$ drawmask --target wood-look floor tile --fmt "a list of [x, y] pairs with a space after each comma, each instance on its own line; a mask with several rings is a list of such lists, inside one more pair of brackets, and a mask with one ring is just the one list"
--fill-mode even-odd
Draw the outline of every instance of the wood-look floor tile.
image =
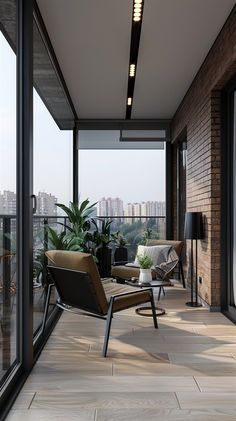
[[26, 392], [21, 392], [14, 403], [12, 409], [28, 409], [35, 394], [34, 392], [30, 391]]
[[236, 393], [216, 393], [206, 392], [202, 393], [192, 392], [177, 392], [177, 397], [179, 402], [182, 409], [204, 409], [202, 408], [210, 409], [210, 408], [214, 409], [218, 408], [221, 409], [225, 408], [226, 409], [231, 409], [235, 410], [235, 418], [236, 416]]
[[229, 393], [236, 390], [236, 376], [234, 377], [207, 377], [209, 376], [201, 377], [197, 377], [196, 375], [195, 380], [199, 387], [202, 392], [214, 392], [225, 393], [225, 392]]
[[177, 343], [186, 344], [203, 344], [218, 345], [231, 344], [236, 344], [236, 336], [221, 336], [215, 337], [215, 338], [196, 334], [196, 335], [178, 335], [167, 336], [163, 336], [163, 340], [165, 343], [172, 344], [179, 344]]
[[213, 337], [217, 338], [220, 336], [235, 336], [236, 334], [236, 326], [234, 325], [226, 326], [218, 327], [220, 326], [208, 327], [207, 325], [204, 327], [197, 327], [196, 326], [195, 331], [198, 335], [200, 334], [204, 336]]
[[36, 394], [29, 408], [34, 409], [46, 408], [50, 409], [67, 408], [71, 409], [82, 408], [86, 409], [107, 408], [175, 408], [179, 408], [175, 394], [170, 392], [135, 392], [137, 393], [129, 392], [92, 392], [88, 393], [82, 392], [68, 392], [50, 391], [46, 392], [39, 391]]
[[56, 410], [52, 411], [48, 410], [24, 410], [11, 411], [5, 421], [95, 421], [95, 410], [87, 410], [81, 409], [74, 411], [68, 409], [64, 412]]
[[227, 366], [232, 366], [236, 368], [236, 360], [230, 355], [224, 355], [210, 354], [204, 353], [198, 354], [186, 353], [182, 352], [184, 353], [168, 353], [170, 361], [176, 364], [180, 364], [187, 365], [192, 363], [197, 364], [222, 363], [226, 365]]
[[[63, 377], [55, 376], [50, 376], [47, 381], [47, 390], [61, 390], [83, 392], [130, 392], [132, 389], [132, 392], [165, 392], [186, 391], [198, 391], [199, 389], [193, 377], [171, 377], [149, 376], [100, 376], [98, 381], [94, 381], [94, 378], [87, 376], [72, 376]], [[24, 387], [24, 391], [31, 390], [44, 391], [45, 387], [44, 377], [39, 378], [36, 376], [31, 375]]]
[[142, 421], [146, 420], [151, 421], [185, 421], [183, 420], [192, 421], [235, 421], [236, 411], [217, 410], [210, 412], [210, 411], [170, 409], [142, 409], [98, 409], [96, 421]]

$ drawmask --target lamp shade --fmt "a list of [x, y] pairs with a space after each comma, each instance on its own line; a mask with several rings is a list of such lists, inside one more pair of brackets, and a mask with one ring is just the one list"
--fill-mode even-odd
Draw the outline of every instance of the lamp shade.
[[202, 213], [200, 212], [186, 212], [185, 217], [185, 221], [184, 238], [187, 239], [202, 239], [204, 238], [203, 233], [203, 224]]

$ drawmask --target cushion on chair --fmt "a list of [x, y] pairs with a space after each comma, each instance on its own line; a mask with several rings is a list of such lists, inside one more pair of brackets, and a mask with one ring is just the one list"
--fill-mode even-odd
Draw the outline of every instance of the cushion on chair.
[[[132, 292], [132, 294], [119, 297], [114, 301], [113, 311], [119, 311], [145, 302], [150, 301], [150, 292], [145, 290], [145, 289], [142, 290], [137, 288], [110, 282], [111, 283], [108, 283], [104, 284], [104, 288], [107, 299], [109, 302], [110, 297], [119, 294], [130, 292]], [[137, 291], [137, 293], [133, 292]]]
[[45, 253], [48, 259], [53, 266], [86, 272], [89, 274], [94, 286], [96, 293], [98, 302], [103, 313], [106, 314], [108, 308], [107, 301], [103, 287], [101, 281], [97, 266], [91, 254], [84, 253], [73, 251], [56, 250], [52, 250]]
[[160, 240], [150, 239], [149, 241], [148, 239], [146, 245], [149, 246], [163, 245], [167, 245], [172, 246], [175, 250], [179, 258], [181, 255], [181, 253], [184, 245], [184, 241], [170, 240]]
[[171, 246], [169, 245], [156, 245], [150, 246], [138, 245], [138, 247], [134, 264], [135, 265], [139, 267], [138, 256], [142, 256], [147, 255], [151, 257], [153, 264], [153, 266], [156, 266], [167, 260], [169, 251]]
[[[125, 264], [127, 265], [114, 266], [112, 267], [111, 272], [111, 276], [115, 278], [128, 279], [132, 278], [133, 277], [138, 278], [139, 276], [140, 271], [139, 267], [134, 266], [134, 264]], [[153, 269], [152, 271], [152, 278], [155, 279], [156, 279], [156, 273]]]

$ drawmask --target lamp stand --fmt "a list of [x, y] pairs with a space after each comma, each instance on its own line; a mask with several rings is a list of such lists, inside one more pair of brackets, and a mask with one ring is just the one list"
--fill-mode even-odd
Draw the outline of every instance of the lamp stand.
[[194, 307], [199, 307], [203, 306], [199, 303], [198, 302], [198, 269], [197, 271], [198, 265], [197, 263], [198, 257], [197, 251], [198, 249], [197, 238], [196, 241], [196, 270], [195, 289], [195, 300], [194, 302], [193, 291], [193, 241], [191, 238], [191, 301], [186, 303], [187, 306]]

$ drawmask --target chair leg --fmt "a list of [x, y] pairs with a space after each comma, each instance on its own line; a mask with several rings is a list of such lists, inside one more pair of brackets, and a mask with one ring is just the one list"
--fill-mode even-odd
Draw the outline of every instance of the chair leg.
[[103, 349], [102, 356], [105, 357], [106, 357], [107, 353], [108, 344], [110, 333], [111, 325], [113, 314], [113, 308], [114, 298], [112, 297], [110, 301], [109, 307], [107, 315], [106, 329], [105, 333]]
[[163, 286], [162, 288], [163, 293], [164, 297], [166, 294]]
[[48, 287], [46, 299], [45, 308], [43, 317], [42, 326], [42, 334], [43, 334], [45, 329], [47, 318], [48, 311], [49, 307], [51, 294], [52, 288], [54, 284], [49, 284]]
[[182, 261], [180, 260], [179, 264], [181, 275], [182, 280], [183, 288], [186, 288], [185, 281], [184, 273], [183, 268]]
[[152, 311], [154, 326], [157, 330], [158, 329], [158, 325], [156, 313], [155, 301], [154, 300], [153, 292], [151, 292], [151, 296], [150, 298]]
[[158, 302], [160, 299], [161, 295], [161, 291], [162, 287], [159, 287], [158, 298]]

